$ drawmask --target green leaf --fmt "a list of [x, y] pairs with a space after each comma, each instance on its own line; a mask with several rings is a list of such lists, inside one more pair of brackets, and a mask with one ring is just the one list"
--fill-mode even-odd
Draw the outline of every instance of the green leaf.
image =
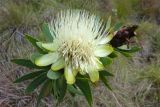
[[28, 93], [32, 92], [40, 85], [47, 79], [46, 75], [46, 71], [45, 73], [43, 73], [36, 78], [30, 83], [26, 89], [27, 94]]
[[57, 105], [62, 101], [63, 101], [64, 96], [65, 96], [67, 88], [67, 84], [65, 79], [64, 76], [65, 75], [62, 76], [58, 79], [53, 81], [52, 79], [52, 92], [54, 96], [58, 101], [56, 105]]
[[37, 102], [37, 107], [38, 107], [39, 104], [42, 98], [43, 98], [49, 94], [51, 90], [52, 86], [51, 82], [52, 83], [50, 80], [46, 80], [42, 87], [40, 91], [40, 94], [38, 95]]
[[130, 53], [134, 53], [140, 51], [142, 49], [139, 47], [135, 46], [130, 49], [123, 49], [117, 48], [117, 50]]
[[58, 100], [59, 102], [63, 101], [63, 99], [66, 93], [67, 88], [67, 84], [65, 79], [64, 76], [62, 76], [57, 80], [56, 81], [56, 88], [58, 91]]
[[115, 76], [113, 74], [105, 70], [101, 70], [103, 71], [99, 71], [99, 74], [105, 76]]
[[47, 41], [49, 42], [53, 42], [53, 36], [52, 36], [47, 23], [44, 23], [42, 26], [42, 30], [43, 34], [47, 37]]
[[136, 47], [132, 47], [130, 51], [132, 53], [140, 51], [142, 49], [140, 47], [134, 46]]
[[72, 93], [80, 95], [84, 95], [83, 94], [80, 90], [76, 89], [73, 85], [69, 85], [68, 83], [67, 88], [67, 90]]
[[76, 83], [76, 84], [83, 93], [85, 97], [88, 102], [89, 105], [92, 106], [93, 102], [91, 89], [89, 83], [87, 79], [83, 79], [77, 78]]
[[101, 57], [100, 60], [104, 66], [109, 65], [112, 63], [112, 59], [108, 57]]
[[120, 27], [124, 24], [121, 22], [117, 23], [114, 25], [114, 31], [116, 31], [120, 29]]
[[47, 71], [45, 70], [39, 70], [41, 71], [37, 71], [26, 74], [19, 78], [14, 81], [14, 83], [17, 83], [27, 80], [34, 78]]
[[132, 57], [131, 52], [127, 52], [130, 50], [119, 49], [121, 48], [115, 48], [115, 52], [116, 51], [120, 53], [126, 57], [131, 57], [131, 55]]
[[12, 61], [12, 62], [17, 64], [23, 66], [30, 68], [38, 68], [39, 69], [43, 67], [36, 66], [34, 63], [33, 64], [31, 60], [25, 59], [14, 59], [10, 61]]
[[57, 79], [62, 75], [59, 71], [55, 71], [49, 70], [47, 74], [47, 76], [49, 79], [53, 79], [53, 80]]
[[104, 75], [100, 74], [100, 78], [105, 85], [109, 90], [113, 90], [112, 89], [109, 84], [108, 81]]
[[113, 52], [107, 57], [114, 58], [118, 57], [119, 56], [115, 53], [117, 52]]
[[25, 37], [35, 48], [36, 46], [36, 48], [39, 52], [45, 54], [43, 53], [48, 53], [46, 52], [37, 45], [37, 41], [38, 43], [39, 41], [31, 36], [27, 35]]
[[115, 50], [119, 52], [126, 57], [131, 57], [131, 53], [126, 52], [119, 50]]
[[52, 93], [54, 96], [55, 97], [59, 96], [57, 94], [58, 92], [56, 91], [58, 91], [56, 87], [56, 80], [52, 80]]

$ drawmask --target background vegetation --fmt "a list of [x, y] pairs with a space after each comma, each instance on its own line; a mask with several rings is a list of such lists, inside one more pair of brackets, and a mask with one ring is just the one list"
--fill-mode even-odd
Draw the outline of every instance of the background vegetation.
[[[94, 90], [94, 107], [160, 107], [160, 7], [160, 0], [0, 0], [0, 107], [35, 107], [36, 97], [38, 90], [34, 93], [30, 95], [24, 93], [24, 89], [27, 82], [20, 84], [13, 84], [13, 81], [18, 77], [32, 70], [15, 65], [10, 62], [11, 59], [21, 57], [29, 57], [30, 53], [35, 50], [27, 42], [24, 38], [24, 34], [28, 34], [36, 36], [39, 36], [39, 38], [43, 39], [42, 35], [41, 27], [44, 22], [49, 22], [55, 14], [61, 10], [66, 9], [84, 9], [100, 16], [105, 20], [107, 20], [108, 16], [112, 15], [112, 22], [113, 26], [116, 22], [124, 24], [122, 25], [136, 24], [140, 25], [137, 31], [137, 42], [141, 45], [143, 49], [139, 53], [135, 54], [132, 58], [127, 58], [119, 54], [119, 59], [114, 61], [112, 66], [107, 68], [114, 74], [114, 77], [109, 79], [113, 89], [113, 91], [109, 91], [99, 82], [97, 86], [95, 86]], [[78, 96], [73, 99], [67, 94], [65, 100], [59, 107], [82, 107], [86, 107], [87, 104], [82, 96]], [[55, 104], [54, 100], [49, 96], [42, 101], [41, 107], [53, 107]]]

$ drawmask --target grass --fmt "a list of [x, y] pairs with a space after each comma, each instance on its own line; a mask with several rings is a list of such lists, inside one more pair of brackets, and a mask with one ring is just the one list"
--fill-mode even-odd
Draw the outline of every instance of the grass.
[[1, 12], [2, 12], [1, 16], [0, 25], [1, 31], [5, 29], [8, 29], [8, 27], [13, 29], [15, 28], [19, 28], [23, 26], [28, 27], [30, 25], [34, 25], [36, 23], [35, 14], [34, 15], [32, 7], [31, 5], [27, 5], [23, 3], [20, 3], [18, 4], [14, 2], [10, 1], [8, 3], [7, 2], [3, 8], [2, 6]]
[[[139, 79], [137, 80], [142, 81], [147, 81], [149, 84], [150, 82], [150, 84], [147, 90], [146, 91], [146, 95], [145, 93], [144, 99], [145, 103], [149, 103], [148, 104], [152, 102], [153, 104], [154, 102], [154, 106], [158, 105], [160, 102], [160, 96], [159, 98], [160, 94], [160, 90], [159, 92], [160, 84], [160, 71], [159, 60], [156, 61], [142, 70], [140, 73], [139, 77], [138, 77]], [[159, 56], [158, 57], [159, 59]]]
[[[1, 72], [0, 81], [0, 106], [23, 107], [35, 107], [35, 102], [36, 95], [38, 91], [30, 95], [26, 95], [24, 92], [25, 85], [28, 82], [16, 85], [12, 83], [15, 79], [15, 78], [20, 76], [27, 72], [30, 72], [30, 69], [23, 68], [15, 65], [10, 62], [10, 59], [20, 57], [30, 57], [30, 52], [34, 51], [32, 47], [27, 42], [24, 38], [24, 34], [27, 33], [36, 36], [41, 36], [41, 26], [43, 22], [49, 22], [56, 13], [62, 10], [70, 8], [75, 9], [84, 9], [101, 16], [105, 21], [108, 17], [108, 15], [112, 15], [113, 24], [118, 21], [119, 22], [123, 22], [125, 26], [127, 24], [138, 23], [139, 27], [137, 31], [137, 38], [143, 48], [140, 52], [133, 56], [133, 58], [128, 59], [119, 54], [119, 59], [115, 60], [112, 66], [108, 68], [115, 76], [112, 78], [108, 78], [114, 91], [110, 91], [105, 88], [101, 82], [98, 82], [99, 86], [95, 87], [93, 91], [94, 93], [94, 106], [98, 107], [157, 107], [160, 103], [159, 93], [160, 83], [160, 69], [158, 64], [160, 60], [159, 55], [160, 51], [160, 31], [158, 23], [156, 18], [159, 10], [155, 4], [159, 5], [159, 0], [147, 1], [145, 5], [143, 0], [123, 0], [120, 2], [117, 0], [100, 0], [102, 1], [94, 0], [38, 0], [22, 0], [0, 0], [0, 5], [3, 4], [0, 8], [0, 74]], [[59, 107], [81, 107], [82, 102], [84, 106], [88, 106], [84, 99], [84, 97], [78, 96], [74, 99], [67, 95], [64, 101]], [[55, 102], [49, 96], [43, 100], [42, 107], [47, 106], [47, 107], [54, 106]], [[147, 6], [147, 3], [154, 6]]]
[[144, 73], [143, 71], [140, 77], [143, 79], [146, 79], [150, 81], [155, 85], [158, 85], [159, 87], [160, 83], [160, 68], [159, 61], [156, 62], [158, 63], [154, 63], [147, 67], [146, 68], [145, 70], [144, 68]]

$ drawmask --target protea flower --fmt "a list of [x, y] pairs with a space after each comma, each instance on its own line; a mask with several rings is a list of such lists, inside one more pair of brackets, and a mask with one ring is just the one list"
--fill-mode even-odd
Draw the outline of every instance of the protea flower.
[[105, 27], [101, 19], [94, 15], [92, 15], [85, 11], [75, 10], [67, 10], [69, 11], [64, 11], [59, 14], [49, 25], [49, 28], [51, 33], [53, 37], [53, 42], [49, 43], [41, 43], [41, 45], [44, 49], [48, 50], [48, 54], [46, 54], [40, 57], [35, 60], [35, 64], [39, 66], [46, 66], [51, 65], [51, 69], [55, 72], [59, 70], [64, 68], [64, 73], [66, 80], [68, 84], [72, 84], [75, 82], [77, 73], [84, 75], [84, 74], [88, 74], [92, 82], [96, 82], [99, 78], [99, 71], [103, 69], [104, 69], [103, 64], [99, 61], [100, 57], [105, 57], [112, 53], [113, 49], [109, 44], [107, 44], [112, 38], [112, 34], [108, 35], [108, 28]]

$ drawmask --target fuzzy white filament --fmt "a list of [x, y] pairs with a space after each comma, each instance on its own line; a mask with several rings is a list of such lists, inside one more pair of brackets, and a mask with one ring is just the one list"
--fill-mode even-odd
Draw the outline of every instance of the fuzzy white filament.
[[112, 47], [106, 44], [107, 43], [111, 40], [112, 36], [106, 36], [107, 30], [98, 16], [92, 15], [85, 11], [75, 10], [67, 10], [69, 11], [64, 11], [59, 14], [58, 15], [49, 25], [49, 28], [52, 35], [54, 39], [53, 38], [53, 43], [47, 44], [42, 44], [43, 47], [50, 50], [53, 54], [50, 53], [44, 56], [53, 56], [53, 57], [58, 55], [57, 62], [54, 61], [43, 64], [42, 59], [46, 58], [45, 57], [41, 58], [37, 61], [37, 65], [48, 65], [52, 63], [52, 66], [53, 70], [57, 70], [64, 66], [65, 70], [65, 75], [67, 82], [67, 83], [71, 84], [75, 81], [74, 77], [75, 77], [77, 72], [79, 72], [82, 74], [88, 73], [90, 77], [93, 82], [97, 81], [99, 77], [98, 70], [103, 69], [103, 64], [99, 61], [99, 57], [104, 57], [108, 55], [113, 51]]
[[73, 11], [71, 12], [70, 10], [66, 12], [61, 12], [58, 17], [54, 20], [50, 26], [50, 30], [51, 30], [54, 37], [54, 40], [59, 42], [58, 43], [59, 47], [58, 51], [64, 56], [66, 63], [71, 62], [73, 66], [80, 67], [80, 64], [86, 62], [84, 63], [88, 63], [93, 64], [92, 60], [94, 53], [93, 55], [94, 48], [97, 44], [98, 39], [102, 38], [102, 37], [106, 31], [101, 32], [104, 28], [104, 26], [102, 26], [102, 23], [99, 18], [93, 15], [88, 15], [90, 14], [84, 11]]

